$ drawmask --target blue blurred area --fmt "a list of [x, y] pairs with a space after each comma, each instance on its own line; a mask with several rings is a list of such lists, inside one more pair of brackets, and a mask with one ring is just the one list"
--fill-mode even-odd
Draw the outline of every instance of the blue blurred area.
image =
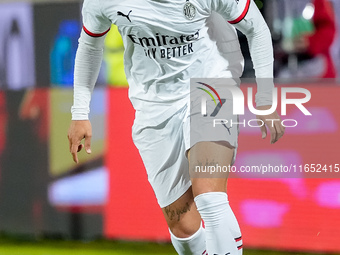
[[76, 20], [65, 20], [60, 23], [58, 32], [53, 43], [53, 46], [50, 55], [50, 64], [51, 82], [54, 86], [71, 87], [73, 84], [74, 62], [75, 57], [76, 53], [81, 26], [80, 22]]

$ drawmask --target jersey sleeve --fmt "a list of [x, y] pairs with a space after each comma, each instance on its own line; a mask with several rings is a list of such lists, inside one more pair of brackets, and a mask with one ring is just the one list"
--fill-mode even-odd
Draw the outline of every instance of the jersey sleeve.
[[72, 120], [87, 120], [90, 108], [91, 95], [95, 85], [99, 72], [102, 59], [105, 36], [111, 26], [110, 20], [103, 15], [101, 9], [100, 0], [85, 0], [84, 3], [82, 12], [83, 16], [83, 30], [81, 34], [75, 60], [74, 77], [74, 101], [71, 109], [72, 115]]
[[257, 85], [257, 93], [255, 97], [256, 104], [257, 106], [272, 105], [272, 94], [274, 86], [273, 75], [273, 49], [271, 35], [268, 27], [264, 19], [253, 0], [213, 0], [213, 8], [217, 8], [215, 11], [222, 15], [228, 22], [232, 24], [247, 37], [248, 44], [252, 61], [254, 66]]
[[110, 29], [111, 25], [111, 21], [104, 15], [102, 10], [103, 6], [100, 0], [85, 0], [83, 6], [82, 12], [83, 20], [83, 29], [85, 33], [92, 37], [100, 37], [106, 34]]
[[244, 18], [247, 14], [252, 0], [212, 0], [213, 7], [214, 11], [215, 11], [219, 13], [231, 24], [236, 24], [243, 20]]

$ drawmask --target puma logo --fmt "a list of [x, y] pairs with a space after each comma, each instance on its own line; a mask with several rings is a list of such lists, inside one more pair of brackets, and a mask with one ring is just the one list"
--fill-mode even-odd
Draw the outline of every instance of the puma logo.
[[117, 11], [117, 15], [125, 17], [129, 20], [130, 23], [131, 21], [129, 17], [129, 16], [132, 11], [131, 9], [127, 15], [126, 15], [123, 13], [119, 11]]

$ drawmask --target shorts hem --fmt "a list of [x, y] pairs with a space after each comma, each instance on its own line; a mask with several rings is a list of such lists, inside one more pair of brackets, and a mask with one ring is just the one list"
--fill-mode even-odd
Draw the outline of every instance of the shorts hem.
[[168, 197], [162, 201], [159, 201], [158, 199], [158, 203], [160, 207], [160, 208], [164, 208], [164, 207], [168, 206], [180, 198], [192, 185], [191, 181], [189, 181], [189, 182], [176, 192], [177, 193], [170, 197]]

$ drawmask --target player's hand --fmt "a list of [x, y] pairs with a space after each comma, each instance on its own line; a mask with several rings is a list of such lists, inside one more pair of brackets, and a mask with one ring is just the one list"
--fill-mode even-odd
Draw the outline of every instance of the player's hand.
[[[265, 139], [267, 135], [267, 128], [265, 127], [268, 127], [270, 134], [271, 137], [270, 142], [272, 144], [276, 142], [283, 136], [285, 129], [285, 128], [281, 123], [281, 119], [277, 112], [275, 110], [272, 114], [266, 115], [257, 115], [256, 118], [263, 121], [265, 125], [260, 127], [262, 135], [262, 139]], [[256, 108], [259, 110], [265, 110], [270, 109], [271, 106], [260, 106]], [[262, 122], [259, 121], [257, 124], [262, 125]]]
[[[73, 120], [68, 131], [69, 148], [73, 158], [74, 162], [78, 163], [78, 159], [77, 152], [81, 151], [82, 148], [85, 147], [85, 151], [89, 154], [91, 153], [91, 145], [92, 129], [91, 124], [89, 120]], [[80, 142], [84, 139], [85, 139], [84, 145]]]

